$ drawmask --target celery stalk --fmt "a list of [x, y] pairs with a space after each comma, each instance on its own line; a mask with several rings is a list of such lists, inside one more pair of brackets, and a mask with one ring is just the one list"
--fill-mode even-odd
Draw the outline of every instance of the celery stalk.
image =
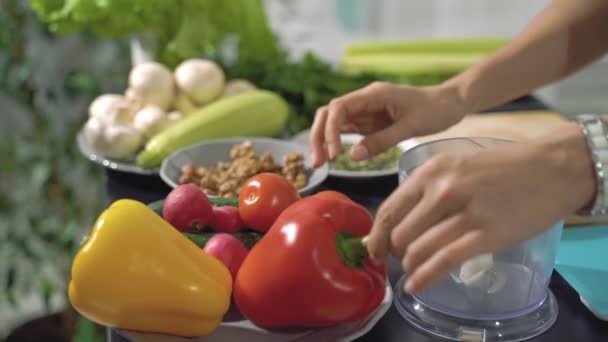
[[487, 56], [484, 54], [374, 54], [376, 55], [356, 56], [345, 56], [342, 60], [340, 67], [341, 71], [348, 74], [356, 74], [368, 72], [374, 72], [388, 74], [409, 75], [432, 74], [452, 74], [460, 72], [479, 62]]
[[448, 54], [463, 53], [465, 54], [474, 53], [488, 54], [507, 44], [509, 40], [504, 38], [464, 38], [460, 39], [439, 39], [419, 40], [387, 41], [355, 42], [347, 45], [345, 51], [345, 55], [350, 56], [356, 56], [370, 54], [389, 54], [418, 53], [422, 54], [431, 53], [450, 53]]

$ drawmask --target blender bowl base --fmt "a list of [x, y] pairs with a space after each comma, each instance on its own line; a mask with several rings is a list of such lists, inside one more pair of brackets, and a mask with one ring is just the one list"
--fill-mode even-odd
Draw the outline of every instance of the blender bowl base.
[[523, 341], [539, 335], [548, 330], [555, 322], [558, 312], [557, 301], [550, 290], [542, 304], [533, 310], [515, 318], [483, 320], [463, 318], [436, 311], [414, 297], [404, 293], [403, 288], [406, 276], [404, 275], [397, 283], [394, 288], [395, 298], [395, 305], [399, 313], [413, 326], [427, 333], [453, 341], [478, 341], [482, 342], [499, 341]]

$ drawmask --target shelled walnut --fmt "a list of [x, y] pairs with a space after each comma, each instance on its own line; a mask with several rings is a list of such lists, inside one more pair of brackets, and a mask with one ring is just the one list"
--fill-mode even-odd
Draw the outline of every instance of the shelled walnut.
[[258, 157], [255, 152], [251, 141], [245, 141], [232, 147], [229, 152], [229, 161], [220, 161], [214, 166], [196, 166], [191, 163], [182, 166], [179, 184], [193, 183], [198, 186], [209, 195], [223, 197], [236, 197], [245, 181], [259, 173], [268, 172], [279, 174], [286, 178], [298, 189], [303, 188], [309, 182], [304, 164], [304, 156], [300, 153], [289, 153], [283, 157], [283, 165], [276, 164], [270, 152], [264, 152]]

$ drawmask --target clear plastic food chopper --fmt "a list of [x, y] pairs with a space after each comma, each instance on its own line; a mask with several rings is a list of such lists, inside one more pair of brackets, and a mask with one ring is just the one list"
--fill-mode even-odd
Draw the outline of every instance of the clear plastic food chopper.
[[[557, 318], [558, 310], [557, 303], [548, 286], [554, 266], [557, 250], [563, 227], [563, 221], [557, 223], [540, 235], [499, 253], [482, 255], [467, 261], [458, 269], [428, 289], [413, 296], [404, 293], [403, 288], [407, 273], [403, 276], [395, 286], [395, 305], [402, 316], [412, 325], [429, 333], [449, 340], [464, 341], [522, 341], [541, 334], [551, 327]], [[509, 143], [508, 141], [489, 138], [453, 138], [429, 142], [415, 146], [404, 153], [399, 162], [399, 182], [403, 182], [414, 170], [435, 155], [464, 152]]]

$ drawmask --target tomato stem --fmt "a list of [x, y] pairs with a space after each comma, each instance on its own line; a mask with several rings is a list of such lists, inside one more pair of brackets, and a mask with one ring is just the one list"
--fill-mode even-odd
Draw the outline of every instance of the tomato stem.
[[352, 267], [359, 268], [364, 268], [364, 262], [368, 255], [367, 246], [368, 237], [356, 237], [348, 232], [342, 232], [337, 234], [336, 244], [338, 253], [345, 263]]

